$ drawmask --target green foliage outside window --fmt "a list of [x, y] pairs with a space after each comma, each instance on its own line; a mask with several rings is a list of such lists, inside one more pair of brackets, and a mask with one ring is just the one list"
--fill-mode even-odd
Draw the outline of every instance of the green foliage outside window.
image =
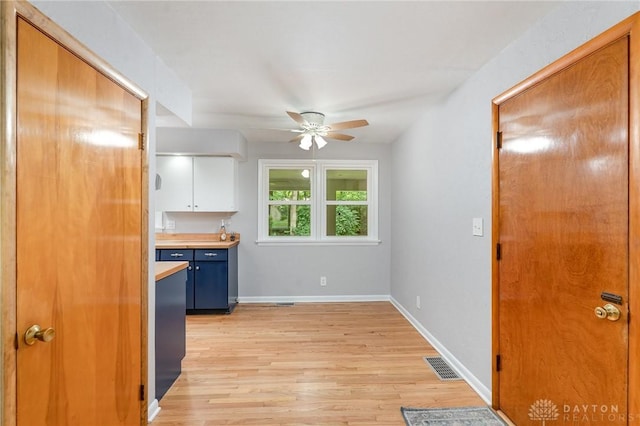
[[[311, 231], [311, 217], [310, 206], [305, 204], [301, 205], [283, 204], [279, 205], [275, 204], [270, 204], [269, 221], [269, 236], [309, 236]], [[270, 191], [270, 200], [287, 201], [310, 200], [310, 191], [306, 190], [280, 190], [278, 191]]]
[[307, 190], [271, 190], [269, 193], [269, 200], [272, 201], [277, 200], [281, 201], [286, 200], [286, 201], [297, 200], [310, 200], [311, 196], [311, 191]]
[[[362, 205], [335, 205], [335, 235], [340, 236], [354, 236], [367, 235], [367, 207]], [[367, 201], [367, 191], [336, 191], [336, 200], [343, 201]]]

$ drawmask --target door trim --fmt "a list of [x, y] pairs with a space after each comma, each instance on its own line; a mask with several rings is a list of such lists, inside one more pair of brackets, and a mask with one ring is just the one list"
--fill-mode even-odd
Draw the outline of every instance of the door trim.
[[[0, 156], [0, 316], [2, 323], [0, 327], [0, 365], [2, 372], [0, 383], [0, 423], [7, 426], [15, 426], [17, 402], [16, 381], [16, 341], [18, 334], [16, 327], [16, 176], [16, 53], [17, 19], [19, 15], [71, 51], [79, 58], [122, 87], [141, 101], [141, 117], [146, 146], [148, 146], [148, 94], [112, 67], [33, 6], [25, 1], [7, 1], [0, 2], [0, 19], [2, 35], [0, 43], [0, 128], [1, 135]], [[148, 150], [142, 155], [141, 222], [142, 229], [141, 254], [141, 378], [146, 390], [148, 379], [148, 284], [149, 280], [148, 243]], [[147, 394], [146, 391], [140, 407], [140, 425], [147, 425]]]
[[[597, 50], [623, 37], [629, 37], [629, 319], [628, 396], [628, 412], [636, 415], [640, 413], [640, 332], [635, 315], [640, 311], [640, 130], [640, 12], [633, 15], [534, 74], [530, 77], [493, 99], [492, 104], [493, 149], [492, 158], [492, 248], [496, 248], [499, 241], [499, 158], [497, 144], [497, 133], [499, 129], [499, 107], [502, 103], [566, 68]], [[500, 352], [499, 341], [499, 267], [495, 252], [492, 256], [492, 407], [500, 410], [499, 389], [499, 376], [495, 359]]]

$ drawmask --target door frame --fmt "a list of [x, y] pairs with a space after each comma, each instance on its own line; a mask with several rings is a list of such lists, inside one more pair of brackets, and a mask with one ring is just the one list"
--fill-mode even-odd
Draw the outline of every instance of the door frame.
[[[636, 316], [640, 311], [640, 81], [640, 12], [638, 12], [534, 74], [530, 77], [493, 99], [492, 104], [493, 151], [492, 156], [492, 246], [495, 250], [499, 241], [500, 218], [499, 213], [499, 161], [497, 133], [499, 129], [499, 107], [502, 103], [566, 68], [597, 50], [625, 36], [629, 38], [629, 248], [629, 313], [628, 404], [628, 413], [640, 414], [640, 329], [637, 324]], [[500, 409], [499, 391], [500, 383], [500, 375], [497, 369], [497, 356], [500, 352], [499, 307], [499, 292], [500, 288], [499, 265], [495, 252], [492, 256], [492, 405], [494, 409]]]
[[[30, 22], [70, 51], [141, 101], [141, 115], [144, 147], [148, 146], [148, 94], [121, 74], [32, 5], [25, 1], [8, 0], [0, 2], [0, 21], [2, 34], [0, 44], [0, 193], [0, 304], [0, 345], [2, 376], [0, 380], [0, 423], [7, 426], [16, 426], [17, 391], [16, 370], [17, 355], [16, 340], [20, 337], [16, 326], [16, 156], [17, 133], [16, 126], [17, 96], [16, 92], [17, 20], [19, 16]], [[148, 277], [149, 271], [148, 254], [148, 160], [146, 150], [142, 154], [141, 197], [141, 289], [141, 382], [147, 387], [148, 379]], [[145, 390], [140, 407], [140, 425], [147, 425], [147, 393]]]

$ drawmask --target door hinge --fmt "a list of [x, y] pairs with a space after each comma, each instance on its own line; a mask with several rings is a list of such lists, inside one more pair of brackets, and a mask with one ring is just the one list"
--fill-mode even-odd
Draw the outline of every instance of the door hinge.
[[496, 145], [497, 149], [501, 149], [502, 147], [502, 132], [498, 131], [496, 134]]
[[138, 136], [138, 149], [144, 151], [144, 133], [139, 133]]
[[499, 243], [497, 243], [496, 248], [496, 258], [498, 261], [501, 260], [501, 244]]
[[496, 371], [501, 371], [501, 357], [498, 353], [498, 355], [496, 355]]
[[139, 398], [140, 396], [140, 401], [144, 401], [145, 399], [145, 386], [141, 384], [140, 387], [140, 393]]

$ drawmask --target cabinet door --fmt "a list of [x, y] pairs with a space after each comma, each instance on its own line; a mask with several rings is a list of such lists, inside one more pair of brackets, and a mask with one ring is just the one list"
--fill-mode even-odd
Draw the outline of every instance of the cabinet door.
[[237, 211], [237, 161], [229, 157], [194, 157], [193, 170], [194, 211]]
[[195, 263], [190, 261], [187, 270], [186, 293], [186, 309], [194, 309], [195, 295], [194, 287], [195, 279]]
[[227, 280], [228, 274], [226, 261], [215, 262], [195, 262], [195, 309], [227, 309], [228, 305], [228, 297]]
[[189, 211], [193, 211], [193, 158], [182, 156], [156, 156], [157, 173], [161, 180], [160, 189], [156, 191], [156, 211], [182, 212]]

